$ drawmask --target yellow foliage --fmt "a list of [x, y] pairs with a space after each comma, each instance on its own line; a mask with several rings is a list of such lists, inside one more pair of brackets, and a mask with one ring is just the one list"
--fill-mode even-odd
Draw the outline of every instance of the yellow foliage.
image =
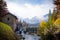
[[54, 25], [59, 26], [60, 24], [60, 18], [59, 19], [55, 19], [57, 20], [54, 22]]
[[40, 23], [40, 27], [44, 27], [46, 24], [46, 22], [45, 21], [41, 21]]
[[[39, 26], [38, 29], [37, 34], [40, 35], [43, 33], [44, 33], [44, 31], [46, 26], [46, 22], [45, 21], [41, 21]], [[45, 32], [46, 34], [46, 31]]]
[[54, 24], [56, 27], [58, 32], [60, 32], [60, 18], [58, 20], [57, 18], [55, 22], [54, 23]]

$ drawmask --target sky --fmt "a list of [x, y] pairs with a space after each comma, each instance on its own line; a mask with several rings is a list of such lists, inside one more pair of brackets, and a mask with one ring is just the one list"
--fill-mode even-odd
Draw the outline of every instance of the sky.
[[53, 10], [54, 9], [54, 5], [52, 0], [6, 0], [7, 4], [7, 7], [10, 12], [15, 15], [19, 18], [31, 18], [35, 16], [41, 19], [43, 19], [43, 16], [49, 13], [49, 10]]

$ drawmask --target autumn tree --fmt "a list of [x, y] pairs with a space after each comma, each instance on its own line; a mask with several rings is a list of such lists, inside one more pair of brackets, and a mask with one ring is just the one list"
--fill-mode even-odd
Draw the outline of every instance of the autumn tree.
[[58, 20], [57, 18], [55, 22], [54, 23], [54, 24], [56, 28], [57, 29], [55, 33], [56, 33], [60, 32], [60, 17]]
[[8, 12], [7, 9], [7, 5], [5, 1], [4, 0], [0, 0], [0, 16], [4, 15]]
[[46, 38], [44, 36], [47, 32], [46, 26], [46, 22], [45, 21], [41, 21], [39, 26], [38, 29], [37, 34], [42, 37], [40, 38], [43, 40]]
[[48, 22], [51, 24], [53, 24], [55, 21], [57, 17], [56, 16], [56, 11], [54, 9], [52, 14], [50, 9], [49, 13], [48, 20]]
[[57, 20], [53, 23], [55, 24], [53, 25], [60, 26], [60, 18], [59, 19], [55, 19]]
[[42, 40], [45, 40], [47, 34], [48, 35], [52, 35], [53, 37], [53, 35], [56, 31], [57, 30], [55, 25], [54, 24], [54, 23], [56, 19], [56, 14], [55, 9], [52, 14], [51, 11], [49, 11], [48, 20], [47, 22], [43, 21], [41, 21], [39, 27], [38, 28], [38, 32], [37, 33], [41, 36]]

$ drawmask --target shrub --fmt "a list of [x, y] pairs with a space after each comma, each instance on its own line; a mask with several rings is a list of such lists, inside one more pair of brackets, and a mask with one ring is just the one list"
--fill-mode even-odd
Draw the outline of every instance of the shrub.
[[8, 25], [1, 22], [0, 23], [0, 40], [18, 40], [18, 39], [15, 34], [10, 27], [9, 25], [8, 27]]

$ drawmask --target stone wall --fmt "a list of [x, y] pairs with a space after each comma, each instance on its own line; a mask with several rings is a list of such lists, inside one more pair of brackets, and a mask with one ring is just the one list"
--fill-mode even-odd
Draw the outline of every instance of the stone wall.
[[2, 22], [3, 22], [11, 26], [11, 27], [14, 31], [16, 28], [17, 19], [13, 16], [9, 14], [2, 17]]

